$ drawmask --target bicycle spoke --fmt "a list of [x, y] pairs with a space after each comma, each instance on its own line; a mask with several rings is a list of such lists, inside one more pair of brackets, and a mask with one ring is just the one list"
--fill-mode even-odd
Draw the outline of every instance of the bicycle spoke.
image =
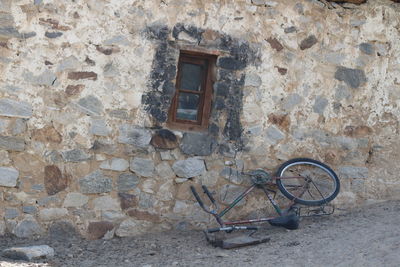
[[307, 190], [308, 194], [312, 197], [311, 198], [315, 200], [314, 196], [312, 195], [309, 189]]
[[326, 199], [321, 192], [312, 179], [311, 178], [311, 182], [317, 190], [321, 196], [324, 200]]
[[[292, 162], [282, 167], [278, 174], [283, 179], [277, 180], [278, 185], [283, 193], [290, 199], [296, 199], [298, 203], [309, 205], [318, 205], [326, 203], [330, 201], [332, 197], [337, 195], [337, 190], [339, 185], [334, 173], [327, 167], [323, 164], [309, 159], [300, 159], [300, 160]], [[293, 179], [289, 178], [293, 176]], [[299, 178], [303, 176], [303, 179]]]

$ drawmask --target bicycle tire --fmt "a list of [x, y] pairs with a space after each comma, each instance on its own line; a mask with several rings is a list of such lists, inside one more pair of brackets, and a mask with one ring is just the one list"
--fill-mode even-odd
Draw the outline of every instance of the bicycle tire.
[[[294, 178], [292, 179], [276, 179], [276, 184], [283, 195], [289, 199], [297, 203], [309, 206], [317, 206], [326, 204], [334, 199], [338, 194], [340, 190], [340, 180], [334, 171], [327, 165], [316, 160], [305, 158], [295, 158], [284, 163], [280, 166], [276, 174], [276, 177], [298, 177], [306, 177], [311, 180], [308, 184], [311, 186], [306, 190], [304, 188], [305, 179]], [[296, 189], [305, 190], [302, 195], [297, 197], [295, 193]], [[307, 199], [305, 195], [309, 195], [312, 199]], [[313, 189], [313, 194], [309, 191]], [[326, 195], [324, 191], [329, 191]], [[313, 177], [309, 177], [310, 173]], [[317, 199], [314, 197], [318, 195]]]

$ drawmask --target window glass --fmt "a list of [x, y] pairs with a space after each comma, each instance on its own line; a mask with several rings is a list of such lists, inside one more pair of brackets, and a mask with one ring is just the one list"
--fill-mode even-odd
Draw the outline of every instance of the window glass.
[[187, 63], [182, 63], [181, 70], [181, 87], [180, 89], [186, 90], [197, 91], [201, 91], [202, 82], [203, 74], [203, 67], [202, 65], [198, 65]]
[[178, 104], [177, 113], [176, 115], [177, 119], [186, 120], [190, 120], [197, 121], [198, 113], [199, 99], [200, 99], [199, 95], [195, 94], [185, 93], [181, 92], [179, 95], [179, 99]]

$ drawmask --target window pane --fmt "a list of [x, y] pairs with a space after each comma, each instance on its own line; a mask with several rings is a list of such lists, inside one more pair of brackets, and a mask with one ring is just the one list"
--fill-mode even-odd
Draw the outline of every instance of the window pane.
[[202, 81], [203, 68], [205, 68], [201, 65], [197, 65], [188, 63], [182, 63], [181, 70], [181, 82], [180, 89], [196, 91], [201, 91]]
[[181, 93], [180, 92], [179, 97], [177, 112], [176, 117], [177, 119], [186, 120], [190, 120], [197, 121], [199, 100], [199, 95], [187, 93]]

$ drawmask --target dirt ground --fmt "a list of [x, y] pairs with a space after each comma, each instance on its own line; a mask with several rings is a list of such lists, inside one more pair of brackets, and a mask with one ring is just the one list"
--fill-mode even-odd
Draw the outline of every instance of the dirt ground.
[[0, 257], [0, 266], [10, 267], [21, 266], [97, 266], [144, 266], [149, 267], [164, 266], [308, 266], [399, 266], [400, 260], [400, 233], [399, 229], [400, 215], [400, 201], [392, 201], [371, 205], [338, 215], [314, 218], [302, 218], [299, 230], [290, 230], [269, 226], [257, 232], [257, 236], [267, 236], [271, 238], [269, 242], [253, 246], [227, 250], [213, 247], [206, 242], [201, 231], [173, 231], [130, 238], [89, 241], [75, 238], [67, 240], [58, 240], [46, 238], [38, 240], [25, 240], [8, 237], [0, 238], [0, 250], [13, 246], [37, 245], [46, 244], [54, 248], [56, 255], [53, 259], [42, 262], [29, 263], [20, 261], [13, 261]]

